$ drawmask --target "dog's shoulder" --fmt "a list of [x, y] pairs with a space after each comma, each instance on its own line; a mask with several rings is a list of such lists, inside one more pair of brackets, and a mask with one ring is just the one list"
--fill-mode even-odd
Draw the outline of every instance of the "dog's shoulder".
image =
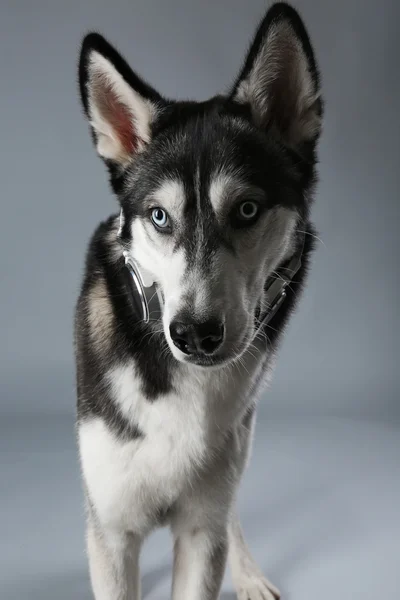
[[92, 362], [104, 355], [109, 350], [115, 325], [114, 312], [107, 279], [107, 271], [110, 267], [112, 260], [112, 236], [117, 225], [117, 215], [112, 215], [107, 219], [99, 224], [92, 235], [87, 249], [84, 272], [80, 292], [75, 311], [75, 346], [78, 362], [82, 362], [86, 353], [90, 354]]
[[142, 394], [150, 402], [171, 391], [174, 367], [166, 353], [166, 342], [159, 332], [159, 326], [141, 323], [134, 315], [124, 275], [124, 261], [121, 247], [118, 241], [119, 215], [111, 215], [108, 219], [98, 225], [91, 238], [88, 246], [81, 289], [75, 311], [75, 346], [78, 401], [78, 420], [91, 416], [102, 416], [116, 432], [136, 437], [141, 434], [135, 424], [129, 423], [110, 395], [110, 383], [106, 377], [109, 372], [127, 364], [132, 364], [135, 370], [135, 376]]
[[109, 279], [110, 273], [115, 266], [116, 258], [115, 240], [118, 227], [118, 215], [112, 215], [97, 226], [90, 239], [87, 250], [82, 284], [75, 311], [75, 342], [78, 413], [78, 421], [100, 415], [112, 429], [121, 434], [129, 434], [133, 437], [138, 437], [140, 433], [137, 428], [128, 422], [110, 400], [107, 383], [104, 376], [111, 359], [115, 362], [119, 360], [116, 351], [118, 347], [115, 340], [116, 320]]

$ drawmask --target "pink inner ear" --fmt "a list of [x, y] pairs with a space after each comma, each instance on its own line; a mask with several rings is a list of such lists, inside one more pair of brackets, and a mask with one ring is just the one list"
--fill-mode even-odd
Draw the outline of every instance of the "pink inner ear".
[[112, 87], [112, 86], [103, 82], [102, 93], [101, 92], [102, 102], [100, 103], [102, 116], [109, 122], [116, 134], [124, 150], [128, 154], [134, 154], [137, 150], [139, 141], [133, 120], [133, 116], [128, 108], [118, 97]]

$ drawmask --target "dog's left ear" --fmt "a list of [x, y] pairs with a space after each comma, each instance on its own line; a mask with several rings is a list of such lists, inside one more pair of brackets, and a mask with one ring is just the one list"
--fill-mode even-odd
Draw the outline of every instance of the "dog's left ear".
[[241, 72], [234, 85], [230, 96], [232, 100], [249, 106], [254, 123], [263, 130], [272, 127], [285, 143], [300, 150], [304, 143], [317, 141], [321, 128], [322, 106], [320, 95], [319, 75], [310, 41], [303, 23], [297, 12], [285, 3], [277, 3], [268, 11], [255, 36]]
[[98, 153], [109, 166], [126, 167], [150, 141], [152, 128], [164, 104], [160, 95], [134, 73], [119, 53], [98, 33], [90, 33], [83, 39], [79, 64], [79, 80], [82, 102], [91, 126], [94, 140]]

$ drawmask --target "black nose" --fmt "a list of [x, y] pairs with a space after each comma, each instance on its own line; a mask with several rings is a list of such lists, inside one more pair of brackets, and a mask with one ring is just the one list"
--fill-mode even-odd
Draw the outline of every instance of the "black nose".
[[224, 336], [224, 328], [223, 324], [215, 320], [211, 320], [203, 323], [198, 323], [177, 321], [173, 321], [170, 325], [170, 334], [174, 343], [180, 350], [186, 354], [213, 354], [221, 344]]

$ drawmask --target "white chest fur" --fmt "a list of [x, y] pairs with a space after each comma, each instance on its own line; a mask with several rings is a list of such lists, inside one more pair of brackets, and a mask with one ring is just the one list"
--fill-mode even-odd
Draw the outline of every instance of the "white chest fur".
[[244, 364], [210, 372], [197, 369], [190, 371], [184, 368], [176, 381], [175, 392], [164, 396], [151, 403], [143, 395], [132, 362], [115, 368], [108, 373], [112, 398], [126, 418], [137, 425], [144, 434], [143, 438], [127, 441], [120, 439], [109, 429], [101, 418], [95, 418], [80, 425], [79, 432], [80, 451], [83, 474], [90, 498], [94, 502], [98, 516], [105, 525], [144, 532], [152, 526], [156, 511], [169, 506], [177, 499], [187, 485], [197, 468], [208, 459], [210, 447], [215, 446], [225, 430], [233, 425], [247, 407], [249, 385], [260, 367], [260, 361], [254, 356], [249, 355]]

